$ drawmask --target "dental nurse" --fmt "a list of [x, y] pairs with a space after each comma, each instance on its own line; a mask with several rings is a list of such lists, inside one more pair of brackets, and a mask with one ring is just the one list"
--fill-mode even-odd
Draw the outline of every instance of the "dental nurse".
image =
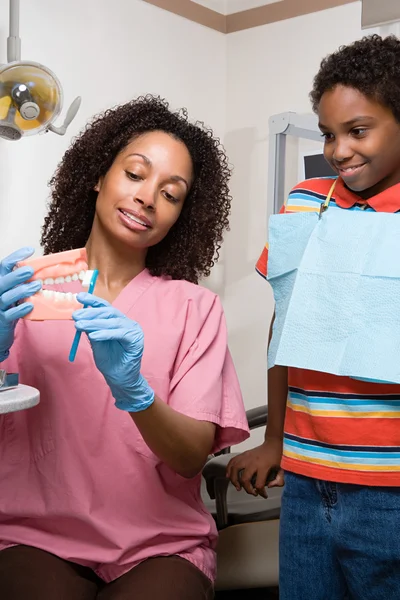
[[[217, 535], [214, 521], [202, 503], [200, 492], [201, 470], [209, 454], [247, 439], [248, 430], [239, 384], [228, 348], [225, 319], [218, 296], [197, 284], [200, 277], [208, 275], [226, 229], [231, 201], [227, 158], [219, 142], [202, 124], [190, 124], [185, 111], [173, 112], [161, 98], [146, 96], [105, 112], [93, 120], [65, 154], [51, 182], [52, 196], [41, 239], [45, 254], [86, 247], [89, 269], [98, 269], [99, 275], [93, 295], [81, 292], [77, 300], [88, 307], [74, 312], [72, 321], [31, 321], [20, 318], [32, 311], [32, 303], [24, 300], [39, 290], [40, 282], [27, 282], [33, 274], [30, 267], [13, 268], [32, 253], [25, 248], [2, 260], [0, 269], [0, 367], [19, 372], [21, 382], [40, 389], [41, 404], [29, 410], [0, 415], [0, 587], [2, 600], [93, 600], [152, 599], [197, 600], [213, 598]], [[84, 332], [75, 362], [67, 361], [75, 331]], [[62, 283], [64, 293], [79, 291], [79, 280]]]

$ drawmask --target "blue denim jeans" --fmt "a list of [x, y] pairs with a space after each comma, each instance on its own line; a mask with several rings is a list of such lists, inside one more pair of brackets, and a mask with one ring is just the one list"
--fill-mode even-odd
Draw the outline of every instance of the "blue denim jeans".
[[280, 600], [400, 600], [400, 488], [362, 486], [332, 483], [286, 473], [280, 521]]

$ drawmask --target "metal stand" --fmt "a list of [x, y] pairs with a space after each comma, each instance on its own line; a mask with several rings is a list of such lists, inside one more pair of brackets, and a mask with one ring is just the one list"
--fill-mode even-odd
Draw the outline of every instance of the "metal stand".
[[26, 409], [38, 405], [40, 398], [40, 394], [38, 390], [32, 387], [25, 385], [19, 385], [19, 378], [17, 373], [6, 373], [6, 371], [0, 369], [0, 414], [8, 413]]
[[40, 394], [38, 390], [29, 386], [20, 384], [15, 388], [5, 390], [0, 392], [0, 414], [8, 413], [26, 409], [36, 406], [40, 400]]
[[274, 213], [278, 213], [285, 200], [285, 168], [286, 146], [286, 136], [289, 135], [314, 141], [321, 142], [321, 133], [319, 129], [316, 116], [313, 114], [300, 115], [293, 112], [287, 112], [271, 116], [269, 120], [269, 158], [268, 181], [268, 202], [272, 204]]

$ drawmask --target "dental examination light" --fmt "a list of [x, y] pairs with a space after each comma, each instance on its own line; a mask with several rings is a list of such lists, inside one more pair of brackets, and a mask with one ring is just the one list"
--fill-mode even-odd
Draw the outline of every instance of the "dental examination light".
[[[39, 63], [21, 60], [21, 41], [19, 37], [19, 0], [10, 0], [9, 4], [10, 18], [10, 29], [7, 44], [7, 64], [0, 66], [0, 138], [8, 140], [18, 140], [25, 136], [33, 135], [50, 131], [59, 135], [64, 135], [68, 127], [76, 115], [82, 99], [78, 96], [72, 103], [66, 114], [64, 122], [61, 126], [55, 126], [54, 122], [61, 113], [63, 96], [62, 88], [58, 79], [52, 71]], [[8, 373], [0, 367], [0, 414], [23, 410], [36, 406], [40, 400], [40, 391], [34, 388], [20, 383], [18, 373]]]
[[61, 126], [55, 126], [54, 122], [62, 110], [63, 93], [61, 85], [55, 74], [48, 68], [38, 63], [21, 60], [21, 41], [19, 37], [19, 0], [9, 0], [9, 36], [7, 40], [7, 64], [0, 66], [0, 137], [9, 140], [18, 140], [22, 137], [50, 131], [59, 135], [64, 135], [68, 127], [76, 115], [80, 106], [81, 98], [77, 97], [72, 103], [66, 114], [64, 122]]

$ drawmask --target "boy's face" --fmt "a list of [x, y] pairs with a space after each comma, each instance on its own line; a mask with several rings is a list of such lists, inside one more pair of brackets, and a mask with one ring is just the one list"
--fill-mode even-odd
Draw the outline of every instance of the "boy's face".
[[319, 126], [325, 139], [324, 156], [328, 162], [344, 181], [347, 187], [365, 199], [369, 198], [400, 182], [400, 125], [395, 119], [391, 110], [375, 100], [370, 99], [354, 88], [338, 85], [334, 89], [323, 94], [318, 108]]

